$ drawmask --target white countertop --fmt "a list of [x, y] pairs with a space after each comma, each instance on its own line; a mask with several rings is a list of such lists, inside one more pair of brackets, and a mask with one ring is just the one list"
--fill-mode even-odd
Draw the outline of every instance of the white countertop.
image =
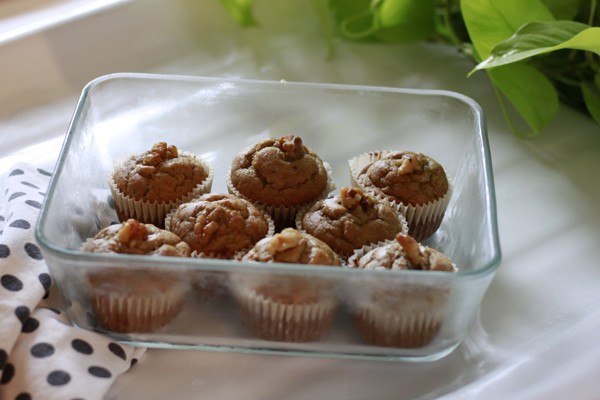
[[[484, 72], [465, 78], [473, 64], [451, 48], [433, 44], [383, 45], [338, 42], [334, 59], [326, 60], [326, 48], [318, 22], [307, 2], [256, 1], [256, 15], [263, 25], [257, 29], [243, 30], [230, 21], [217, 0], [144, 1], [95, 1], [51, 2], [23, 11], [33, 22], [58, 15], [53, 7], [71, 7], [72, 17], [31, 33], [9, 36], [16, 28], [0, 21], [0, 34], [10, 38], [0, 43], [0, 182], [12, 164], [23, 160], [52, 170], [82, 87], [91, 79], [110, 72], [142, 72], [400, 87], [457, 91], [476, 100], [486, 113], [494, 169], [503, 260], [465, 340], [453, 353], [438, 361], [420, 364], [259, 355], [251, 354], [151, 349], [131, 371], [118, 378], [106, 399], [283, 399], [425, 399], [441, 397], [448, 399], [597, 399], [600, 392], [600, 345], [596, 344], [600, 331], [600, 212], [600, 128], [592, 120], [562, 105], [556, 120], [538, 137], [526, 141], [510, 134]], [[4, 8], [10, 1], [0, 5], [0, 16], [12, 24], [17, 17], [13, 8]]]

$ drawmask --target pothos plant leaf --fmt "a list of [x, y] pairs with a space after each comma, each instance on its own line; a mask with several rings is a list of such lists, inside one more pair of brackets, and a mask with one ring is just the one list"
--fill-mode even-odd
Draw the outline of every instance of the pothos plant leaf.
[[497, 44], [509, 38], [523, 25], [531, 21], [553, 21], [554, 17], [545, 5], [539, 0], [461, 0], [461, 10], [464, 21], [471, 40], [477, 52], [482, 59], [486, 59], [491, 53], [492, 48]]
[[503, 110], [513, 132], [521, 136], [532, 136], [541, 132], [542, 128], [550, 123], [556, 115], [559, 105], [559, 101], [557, 91], [546, 76], [530, 65], [522, 63], [516, 63], [491, 69], [488, 72], [493, 84], [507, 97], [532, 129], [534, 134], [527, 134], [519, 133], [510, 123], [510, 119], [503, 106]]
[[519, 61], [536, 55], [567, 48], [590, 51], [600, 55], [600, 28], [591, 28], [586, 24], [570, 21], [554, 21], [546, 22], [534, 21], [524, 25], [511, 37], [495, 46], [488, 58], [476, 66], [475, 70], [493, 67]]
[[220, 0], [228, 12], [235, 21], [242, 26], [256, 26], [259, 24], [254, 17], [252, 10], [253, 0]]
[[600, 91], [597, 86], [591, 83], [587, 82], [582, 82], [581, 88], [587, 109], [594, 120], [600, 125]]
[[583, 0], [541, 0], [551, 12], [556, 20], [573, 20], [577, 15], [582, 5]]

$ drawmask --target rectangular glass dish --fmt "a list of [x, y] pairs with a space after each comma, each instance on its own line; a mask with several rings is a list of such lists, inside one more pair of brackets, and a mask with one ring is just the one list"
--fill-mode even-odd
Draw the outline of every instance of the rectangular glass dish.
[[[437, 359], [451, 352], [463, 338], [500, 263], [493, 176], [484, 115], [479, 106], [469, 98], [452, 92], [321, 84], [275, 82], [140, 74], [115, 74], [98, 78], [86, 85], [76, 109], [37, 225], [36, 236], [55, 282], [64, 297], [70, 319], [77, 325], [134, 345], [240, 351], [421, 361]], [[161, 140], [202, 157], [216, 169], [212, 192], [227, 192], [225, 178], [235, 154], [264, 138], [295, 134], [331, 166], [337, 189], [350, 186], [348, 160], [367, 151], [408, 150], [424, 153], [436, 159], [454, 179], [454, 191], [439, 231], [422, 243], [445, 253], [457, 267], [457, 273], [421, 271], [370, 271], [291, 264], [254, 264], [223, 260], [86, 253], [79, 251], [83, 242], [118, 219], [112, 205], [107, 175], [115, 160], [136, 151], [149, 149]], [[252, 326], [248, 312], [241, 312], [240, 288], [252, 282], [267, 282], [285, 287], [293, 280], [319, 284], [334, 309], [332, 326], [306, 343], [260, 339]], [[146, 332], [116, 332], [99, 318], [98, 291], [106, 298], [120, 297], [128, 284], [147, 285], [145, 279], [166, 282], [173, 276], [189, 281], [166, 326]], [[390, 324], [400, 328], [406, 340], [375, 345], [366, 342], [371, 330], [387, 335]], [[113, 276], [141, 277], [99, 285], [89, 278], [110, 270]], [[375, 307], [377, 319], [357, 319], [358, 314]], [[300, 329], [322, 329], [308, 324]], [[379, 302], [384, 292], [390, 301]], [[153, 295], [157, 302], [163, 293]]]

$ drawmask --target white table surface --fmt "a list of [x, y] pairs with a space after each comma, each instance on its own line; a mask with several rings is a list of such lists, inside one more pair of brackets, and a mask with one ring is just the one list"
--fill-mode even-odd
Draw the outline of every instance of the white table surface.
[[[585, 116], [562, 105], [556, 120], [538, 137], [526, 141], [513, 136], [507, 128], [496, 99], [484, 73], [465, 78], [473, 64], [452, 48], [434, 44], [384, 45], [338, 42], [334, 58], [328, 61], [321, 29], [307, 2], [256, 1], [256, 14], [262, 25], [260, 29], [242, 30], [228, 19], [217, 0], [143, 1], [31, 1], [20, 8], [11, 0], [0, 6], [0, 184], [13, 164], [21, 160], [52, 170], [83, 84], [96, 77], [111, 72], [154, 72], [174, 74], [453, 90], [475, 99], [486, 112], [494, 170], [503, 261], [463, 342], [453, 353], [438, 361], [419, 364], [194, 351], [150, 349], [133, 370], [118, 378], [106, 399], [432, 399], [600, 399], [600, 343], [600, 128]], [[72, 15], [63, 22], [58, 18], [67, 6]], [[30, 33], [18, 27], [36, 26]]]

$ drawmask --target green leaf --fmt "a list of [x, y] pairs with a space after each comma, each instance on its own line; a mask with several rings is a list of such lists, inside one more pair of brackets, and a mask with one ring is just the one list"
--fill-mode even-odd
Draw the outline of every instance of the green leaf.
[[252, 10], [253, 0], [220, 0], [225, 7], [228, 12], [236, 22], [242, 26], [257, 26], [258, 24], [253, 15]]
[[535, 22], [527, 23], [510, 38], [500, 43], [493, 48], [491, 56], [476, 66], [475, 70], [493, 67], [514, 62], [540, 54], [566, 48], [570, 48], [594, 52], [600, 55], [600, 28], [590, 28], [585, 24], [569, 21]]
[[558, 95], [555, 88], [546, 76], [533, 67], [523, 63], [516, 63], [499, 67], [488, 70], [491, 80], [511, 102], [536, 134], [541, 132], [542, 128], [549, 124], [555, 118], [559, 105]]
[[541, 0], [547, 7], [551, 12], [556, 20], [573, 20], [577, 15], [582, 5], [583, 1], [581, 0]]
[[532, 21], [551, 21], [555, 19], [546, 6], [539, 0], [461, 0], [461, 11], [470, 37], [478, 54], [482, 59], [486, 59], [491, 53], [492, 48], [497, 44], [509, 38], [523, 25]]
[[600, 90], [592, 84], [587, 82], [582, 82], [581, 87], [586, 107], [592, 117], [596, 122], [596, 123], [600, 124]]
[[310, 2], [318, 16], [322, 26], [327, 41], [328, 47], [327, 58], [331, 59], [333, 55], [334, 45], [334, 28], [328, 5], [328, 0], [310, 0]]
[[376, 3], [376, 27], [375, 36], [379, 39], [386, 42], [415, 42], [428, 38], [435, 30], [434, 10], [435, 12], [434, 0], [381, 0]]

